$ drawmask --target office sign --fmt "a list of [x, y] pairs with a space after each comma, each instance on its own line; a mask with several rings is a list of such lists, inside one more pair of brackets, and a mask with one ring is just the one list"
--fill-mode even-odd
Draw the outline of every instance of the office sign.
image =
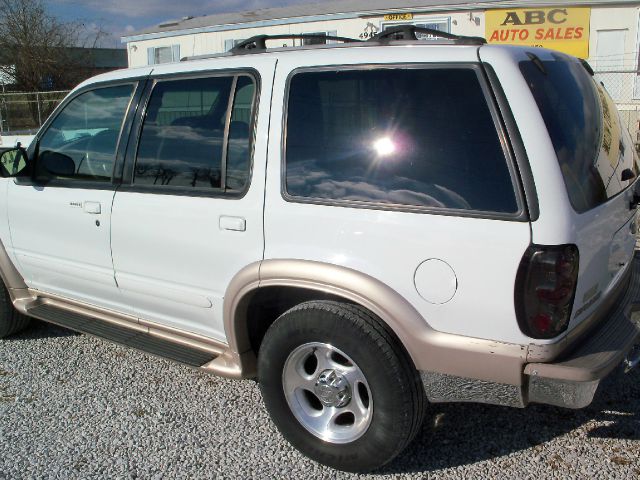
[[384, 15], [384, 21], [408, 21], [413, 20], [413, 14], [411, 13], [406, 13], [402, 14], [388, 14]]

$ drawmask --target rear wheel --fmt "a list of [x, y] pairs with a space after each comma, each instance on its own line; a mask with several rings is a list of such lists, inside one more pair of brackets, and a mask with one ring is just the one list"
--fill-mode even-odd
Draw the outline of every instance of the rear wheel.
[[20, 313], [14, 308], [7, 288], [0, 282], [1, 289], [0, 294], [0, 338], [4, 338], [20, 331], [27, 327], [30, 322], [30, 318]]
[[341, 470], [361, 472], [376, 469], [391, 460], [407, 446], [421, 427], [426, 399], [418, 374], [407, 352], [394, 334], [380, 319], [364, 308], [346, 303], [327, 301], [312, 301], [296, 306], [279, 317], [269, 329], [260, 349], [258, 365], [259, 380], [265, 403], [274, 422], [284, 436], [293, 446], [312, 459]]

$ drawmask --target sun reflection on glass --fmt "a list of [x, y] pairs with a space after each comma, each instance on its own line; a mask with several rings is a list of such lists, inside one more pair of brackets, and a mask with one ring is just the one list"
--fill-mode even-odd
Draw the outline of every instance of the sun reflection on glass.
[[383, 137], [378, 139], [373, 143], [373, 147], [376, 152], [379, 156], [388, 156], [396, 151], [396, 146], [392, 140], [388, 137]]

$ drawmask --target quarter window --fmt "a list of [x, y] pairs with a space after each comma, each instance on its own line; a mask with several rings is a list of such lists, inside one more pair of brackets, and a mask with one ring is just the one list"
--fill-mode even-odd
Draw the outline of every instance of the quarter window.
[[498, 133], [475, 69], [458, 67], [417, 69], [407, 68], [368, 70], [307, 72], [297, 74], [291, 79], [288, 106], [286, 146], [286, 190], [289, 196], [365, 203], [400, 205], [506, 213], [516, 213], [518, 209], [512, 179]]
[[249, 178], [251, 151], [251, 128], [255, 91], [255, 84], [250, 76], [222, 76], [194, 79], [163, 81], [156, 85], [149, 101], [140, 139], [134, 176], [134, 184], [172, 187], [240, 191], [244, 188]]
[[117, 145], [123, 122], [133, 91], [133, 85], [122, 85], [88, 91], [76, 97], [58, 114], [39, 141], [38, 156], [36, 164], [36, 178], [47, 181], [55, 179], [97, 181], [107, 182], [111, 180]]
[[253, 106], [255, 94], [255, 85], [250, 77], [238, 77], [229, 127], [226, 175], [226, 190], [231, 191], [239, 191], [243, 189], [248, 181], [250, 169], [251, 147], [251, 128], [253, 113]]

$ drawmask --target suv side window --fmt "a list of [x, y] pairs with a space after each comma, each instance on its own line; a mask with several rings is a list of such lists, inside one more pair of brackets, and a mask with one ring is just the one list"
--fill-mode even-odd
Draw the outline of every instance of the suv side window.
[[106, 87], [84, 92], [69, 102], [55, 118], [39, 141], [35, 175], [37, 179], [47, 181], [57, 179], [107, 182], [111, 181], [117, 145], [123, 123], [134, 89], [132, 84]]
[[286, 194], [293, 198], [329, 199], [343, 202], [468, 210], [512, 214], [519, 210], [511, 174], [497, 128], [475, 67], [442, 66], [441, 67], [319, 71], [298, 73], [291, 77], [287, 112], [286, 161]]
[[251, 123], [254, 103], [255, 85], [252, 78], [246, 75], [235, 77], [231, 75], [202, 78], [159, 81], [152, 92], [146, 111], [139, 143], [133, 183], [138, 186], [159, 186], [230, 191], [242, 191], [249, 177], [251, 152]]

